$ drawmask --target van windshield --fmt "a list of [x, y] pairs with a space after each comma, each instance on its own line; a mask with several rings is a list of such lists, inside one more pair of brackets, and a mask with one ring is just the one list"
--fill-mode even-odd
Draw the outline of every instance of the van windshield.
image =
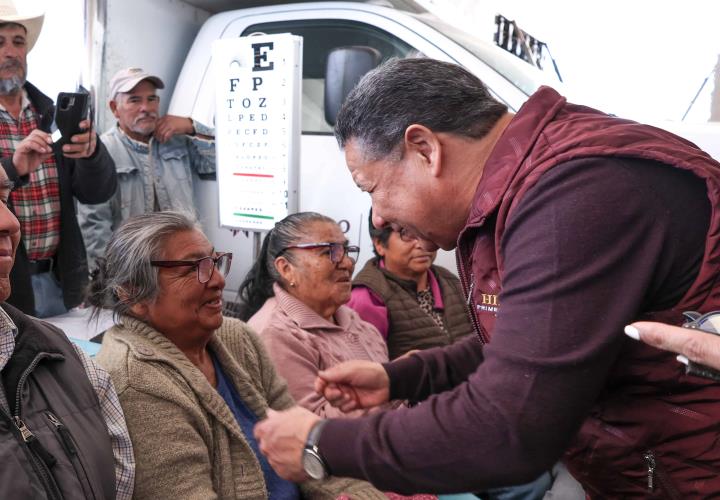
[[482, 61], [501, 75], [528, 96], [535, 92], [542, 85], [552, 85], [557, 87], [560, 82], [553, 74], [539, 69], [491, 43], [480, 39], [442, 21], [430, 13], [424, 13], [412, 16], [420, 21], [443, 34], [472, 53]]

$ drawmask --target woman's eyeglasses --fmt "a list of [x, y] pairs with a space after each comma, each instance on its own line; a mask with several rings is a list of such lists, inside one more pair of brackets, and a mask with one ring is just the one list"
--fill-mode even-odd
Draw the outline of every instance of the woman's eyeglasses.
[[408, 232], [405, 228], [402, 228], [397, 232], [401, 240], [405, 242], [410, 242], [418, 240], [417, 236]]
[[329, 249], [329, 257], [332, 263], [337, 264], [341, 262], [346, 254], [354, 264], [357, 262], [360, 250], [358, 246], [348, 245], [345, 243], [319, 242], [321, 243], [305, 243], [287, 246], [281, 250], [278, 256], [282, 255], [287, 249], [304, 249], [327, 248]]
[[151, 265], [155, 267], [170, 268], [192, 266], [197, 270], [197, 279], [202, 284], [209, 282], [216, 268], [225, 278], [230, 270], [233, 253], [218, 253], [216, 257], [209, 256], [194, 260], [173, 260], [165, 261], [151, 260]]

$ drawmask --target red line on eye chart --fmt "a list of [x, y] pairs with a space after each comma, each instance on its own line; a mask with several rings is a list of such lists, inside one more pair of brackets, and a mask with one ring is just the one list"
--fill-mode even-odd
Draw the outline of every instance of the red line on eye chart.
[[236, 172], [232, 174], [235, 176], [250, 177], [263, 178], [274, 178], [274, 175], [270, 174], [262, 174], [246, 173]]

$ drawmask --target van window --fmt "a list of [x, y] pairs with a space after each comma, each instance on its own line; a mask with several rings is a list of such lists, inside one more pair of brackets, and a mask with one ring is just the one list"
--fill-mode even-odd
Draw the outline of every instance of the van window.
[[313, 134], [332, 134], [332, 126], [325, 121], [324, 112], [324, 87], [326, 63], [329, 52], [336, 48], [350, 46], [369, 46], [379, 51], [382, 56], [382, 61], [395, 57], [403, 58], [415, 51], [410, 45], [391, 34], [369, 25], [354, 21], [325, 19], [323, 20], [300, 20], [265, 23], [249, 26], [240, 36], [246, 36], [254, 33], [275, 34], [288, 32], [303, 37], [302, 125], [302, 132]]

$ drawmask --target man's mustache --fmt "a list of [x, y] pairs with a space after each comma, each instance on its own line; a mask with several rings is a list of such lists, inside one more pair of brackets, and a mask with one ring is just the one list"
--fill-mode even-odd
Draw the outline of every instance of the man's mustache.
[[0, 71], [10, 69], [23, 69], [22, 65], [19, 60], [15, 59], [10, 59], [0, 64]]
[[153, 119], [157, 119], [158, 118], [158, 114], [153, 112], [143, 112], [135, 119], [135, 123], [143, 119], [149, 118]]

